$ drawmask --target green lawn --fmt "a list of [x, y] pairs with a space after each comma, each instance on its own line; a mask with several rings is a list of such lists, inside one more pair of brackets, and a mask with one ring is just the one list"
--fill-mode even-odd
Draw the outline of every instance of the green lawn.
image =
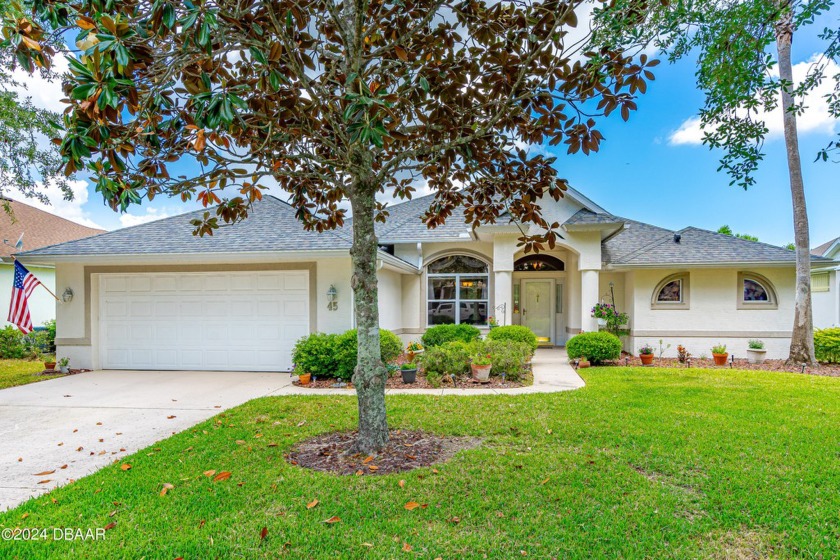
[[[837, 557], [840, 539], [840, 380], [784, 373], [626, 368], [593, 368], [583, 373], [589, 386], [574, 392], [545, 395], [481, 397], [391, 396], [388, 401], [392, 427], [485, 437], [483, 447], [462, 452], [445, 465], [385, 477], [339, 477], [288, 465], [281, 456], [297, 441], [323, 432], [353, 428], [356, 400], [336, 396], [262, 398], [249, 403], [128, 458], [128, 472], [116, 465], [0, 516], [0, 527], [103, 527], [115, 521], [102, 542], [0, 542], [1, 558], [315, 558], [498, 558], [531, 557], [686, 558]], [[208, 470], [232, 472], [231, 479], [215, 482], [201, 473]], [[403, 506], [411, 500], [429, 506], [408, 511]], [[159, 495], [164, 483], [175, 485], [165, 496]], [[317, 498], [320, 504], [309, 510], [305, 505]], [[339, 523], [322, 523], [336, 515]]]
[[38, 374], [44, 370], [44, 364], [40, 361], [35, 361], [15, 359], [0, 359], [0, 389], [51, 379], [61, 375], [47, 375], [43, 376]]

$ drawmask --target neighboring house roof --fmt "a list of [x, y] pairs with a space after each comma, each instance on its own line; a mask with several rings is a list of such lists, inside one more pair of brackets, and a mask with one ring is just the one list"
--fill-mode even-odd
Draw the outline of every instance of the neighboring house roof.
[[831, 249], [836, 246], [840, 246], [840, 237], [837, 237], [811, 250], [811, 254], [817, 256], [827, 257]]
[[75, 240], [103, 233], [104, 230], [87, 227], [18, 201], [6, 199], [1, 202], [8, 203], [12, 210], [13, 218], [4, 209], [0, 209], [0, 240], [5, 240], [0, 249], [0, 257], [7, 258], [19, 250], [15, 248], [15, 244], [23, 233], [23, 250], [33, 250], [42, 247]]
[[[605, 243], [605, 262], [614, 265], [636, 266], [733, 264], [742, 263], [795, 263], [795, 252], [784, 248], [692, 227], [673, 232], [638, 222], [631, 222], [629, 227]], [[815, 261], [830, 261], [820, 257], [813, 257]]]
[[202, 237], [193, 234], [194, 227], [190, 222], [203, 216], [204, 209], [106, 233], [97, 236], [25, 252], [26, 256], [170, 254], [285, 251], [293, 251], [350, 249], [351, 241], [339, 231], [327, 231], [323, 233], [305, 230], [302, 223], [295, 217], [295, 209], [273, 196], [265, 196], [262, 200], [254, 203], [247, 219], [232, 226], [219, 228], [213, 234]]

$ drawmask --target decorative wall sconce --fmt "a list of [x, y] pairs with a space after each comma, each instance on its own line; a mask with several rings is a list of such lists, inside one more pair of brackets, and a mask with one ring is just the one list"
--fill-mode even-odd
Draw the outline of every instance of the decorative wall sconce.
[[337, 310], [338, 303], [337, 300], [337, 291], [334, 285], [331, 285], [327, 292], [328, 304], [327, 309], [331, 311]]
[[67, 288], [66, 288], [61, 297], [62, 302], [66, 303], [70, 303], [74, 297], [74, 293], [72, 289], [69, 287]]

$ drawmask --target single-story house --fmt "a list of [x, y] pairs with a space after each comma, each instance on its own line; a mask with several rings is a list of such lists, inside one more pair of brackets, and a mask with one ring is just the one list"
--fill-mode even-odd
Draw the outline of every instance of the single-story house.
[[[420, 220], [433, 198], [425, 197], [392, 206], [387, 221], [377, 226], [380, 246], [378, 265], [381, 327], [397, 332], [406, 341], [419, 338], [429, 325], [466, 322], [485, 328], [491, 315], [501, 324], [526, 324], [546, 345], [562, 345], [578, 332], [599, 329], [590, 309], [598, 302], [612, 302], [631, 317], [625, 347], [634, 352], [643, 342], [671, 344], [669, 355], [682, 343], [695, 355], [709, 354], [711, 345], [724, 342], [736, 356], [744, 356], [749, 339], [765, 340], [770, 358], [786, 356], [794, 314], [794, 252], [785, 249], [690, 227], [676, 232], [614, 215], [572, 188], [562, 200], [543, 204], [546, 218], [561, 225], [562, 241], [553, 250], [525, 255], [517, 245], [520, 229], [510, 222], [484, 226], [472, 231], [458, 211], [441, 227], [430, 230]], [[57, 306], [57, 352], [83, 368], [190, 370], [289, 370], [292, 366], [291, 351], [296, 340], [309, 332], [340, 332], [353, 327], [349, 228], [321, 233], [304, 231], [292, 208], [277, 198], [266, 196], [243, 222], [204, 237], [193, 236], [191, 223], [203, 210], [23, 253], [18, 258], [30, 265], [55, 266], [58, 291], [72, 288], [75, 298]], [[814, 257], [815, 267], [835, 264], [826, 258]]]
[[[44, 247], [103, 233], [104, 230], [87, 227], [18, 201], [0, 197], [0, 205], [7, 203], [13, 214], [7, 213], [4, 208], [0, 208], [0, 284], [0, 306], [6, 326], [10, 325], [5, 319], [10, 303], [11, 290], [14, 274], [13, 253]], [[39, 327], [45, 322], [55, 319], [55, 299], [45, 289], [37, 288], [29, 298], [30, 313], [34, 327]], [[44, 286], [55, 292], [55, 268], [51, 263], [28, 268]]]
[[[840, 263], [835, 263], [835, 266], [828, 268], [819, 268], [812, 272], [812, 300], [815, 328], [826, 328], [840, 326], [840, 273]], [[840, 260], [840, 236], [827, 242], [811, 250], [813, 256], [835, 260]]]

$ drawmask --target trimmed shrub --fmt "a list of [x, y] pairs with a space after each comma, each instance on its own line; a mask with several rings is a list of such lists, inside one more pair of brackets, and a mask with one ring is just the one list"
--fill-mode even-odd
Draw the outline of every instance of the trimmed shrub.
[[429, 348], [442, 345], [448, 342], [459, 341], [467, 343], [471, 342], [480, 338], [481, 334], [478, 328], [472, 325], [465, 324], [451, 325], [439, 325], [431, 327], [422, 335], [422, 342], [425, 348]]
[[814, 339], [815, 352], [817, 360], [821, 362], [834, 363], [840, 362], [840, 327], [834, 327], [832, 328], [815, 330]]
[[490, 330], [486, 338], [489, 340], [508, 340], [527, 344], [530, 348], [532, 353], [537, 349], [538, 343], [536, 335], [528, 327], [519, 325], [510, 325], [497, 327]]
[[470, 365], [471, 345], [461, 341], [452, 341], [437, 346], [427, 347], [426, 351], [420, 356], [420, 360], [424, 369], [428, 373], [433, 373], [441, 375], [448, 375], [453, 374], [457, 376], [467, 374], [470, 370]]
[[487, 340], [472, 342], [473, 354], [490, 354], [492, 366], [491, 375], [500, 377], [503, 373], [508, 381], [519, 381], [528, 371], [527, 365], [533, 352], [529, 343], [512, 340]]
[[338, 366], [336, 354], [338, 334], [313, 333], [297, 341], [293, 351], [293, 361], [296, 367], [304, 372], [319, 376], [333, 376]]
[[583, 357], [587, 358], [591, 363], [595, 364], [620, 358], [622, 347], [622, 343], [618, 337], [610, 333], [603, 331], [598, 332], [588, 332], [579, 334], [571, 338], [567, 343], [566, 347], [569, 358], [574, 359]]
[[20, 330], [16, 327], [9, 325], [0, 331], [0, 358], [7, 359], [20, 359], [25, 357], [28, 353], [24, 337]]
[[[357, 363], [358, 341], [356, 328], [337, 336], [335, 343], [336, 368], [332, 375], [337, 378], [347, 380], [351, 379]], [[381, 358], [386, 364], [394, 360], [402, 353], [403, 347], [401, 339], [396, 335], [388, 330], [380, 329], [380, 346]]]

